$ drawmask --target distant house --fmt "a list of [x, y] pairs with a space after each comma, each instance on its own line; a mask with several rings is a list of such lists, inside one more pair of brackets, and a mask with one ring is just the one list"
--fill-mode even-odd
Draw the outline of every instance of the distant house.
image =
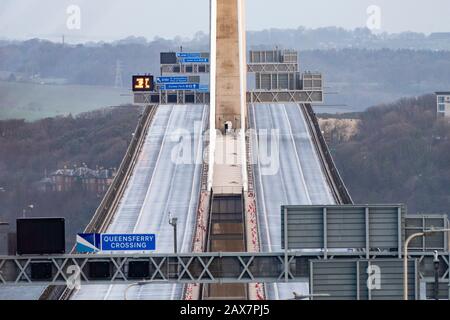
[[437, 100], [437, 113], [438, 117], [450, 117], [450, 91], [446, 91], [448, 92], [436, 92]]
[[79, 189], [94, 193], [104, 193], [111, 184], [115, 176], [115, 170], [102, 169], [96, 170], [90, 169], [86, 167], [79, 167], [81, 168], [67, 169], [60, 169], [53, 172], [48, 177], [41, 180], [38, 184], [38, 187], [41, 191], [66, 192]]

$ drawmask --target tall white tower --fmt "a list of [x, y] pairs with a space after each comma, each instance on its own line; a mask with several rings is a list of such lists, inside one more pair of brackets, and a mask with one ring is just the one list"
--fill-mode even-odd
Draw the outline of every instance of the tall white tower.
[[[238, 149], [241, 174], [239, 183], [246, 191], [247, 187], [246, 152], [245, 140], [246, 120], [246, 100], [247, 88], [246, 79], [247, 75], [245, 9], [245, 0], [211, 0], [210, 41], [211, 64], [210, 75], [210, 130], [209, 173], [208, 178], [209, 186], [213, 186], [214, 170], [227, 171], [227, 166], [214, 166], [216, 153], [216, 131], [226, 135], [226, 128], [232, 127], [236, 131], [237, 145], [232, 148]], [[236, 163], [230, 165], [228, 169], [236, 168]], [[230, 143], [221, 139], [222, 143], [229, 145]], [[226, 172], [222, 172], [221, 176], [226, 176]]]

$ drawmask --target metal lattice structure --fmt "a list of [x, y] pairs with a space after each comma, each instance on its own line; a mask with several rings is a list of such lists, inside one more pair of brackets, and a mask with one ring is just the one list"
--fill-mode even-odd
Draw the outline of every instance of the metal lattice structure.
[[298, 72], [298, 68], [299, 70], [298, 64], [288, 63], [266, 63], [262, 64], [258, 63], [249, 63], [248, 65], [248, 69], [247, 71], [251, 73], [270, 73], [287, 72], [291, 73]]
[[323, 91], [319, 90], [284, 90], [272, 91], [258, 90], [254, 90], [247, 93], [247, 102], [252, 104], [257, 103], [318, 103], [323, 103]]
[[155, 103], [163, 105], [166, 104], [179, 104], [183, 105], [190, 104], [198, 104], [202, 105], [209, 104], [210, 95], [206, 92], [186, 91], [163, 91], [159, 92], [139, 93], [134, 93], [134, 103], [139, 104], [153, 104]]
[[[271, 103], [275, 104], [280, 103], [319, 103], [323, 102], [323, 91], [288, 90], [270, 91], [255, 90], [247, 92], [247, 102], [252, 104], [265, 103]], [[139, 104], [209, 104], [210, 98], [209, 92], [177, 91], [168, 91], [166, 92], [136, 93], [134, 95], [134, 103]]]
[[[315, 261], [338, 261], [354, 259], [350, 261], [362, 260], [381, 261], [402, 261], [396, 258], [397, 253], [380, 252], [369, 259], [365, 259], [365, 255], [354, 252], [334, 252], [325, 260], [323, 252], [319, 251], [313, 252], [247, 253], [205, 253], [136, 255], [131, 254], [123, 255], [115, 254], [111, 255], [101, 254], [88, 255], [84, 254], [78, 254], [47, 256], [0, 256], [0, 285], [15, 285], [19, 286], [34, 285], [67, 285], [74, 273], [79, 271], [80, 281], [85, 284], [124, 284], [145, 281], [159, 283], [253, 283], [257, 282], [274, 283], [305, 282], [310, 276], [309, 264]], [[148, 262], [148, 276], [137, 279], [129, 276], [130, 262]], [[90, 276], [90, 263], [108, 263], [110, 267], [107, 278], [95, 279]], [[48, 279], [33, 279], [32, 266], [36, 264], [50, 264], [52, 272]], [[448, 271], [449, 252], [440, 252], [439, 257], [445, 262], [444, 273], [440, 281], [448, 283], [449, 269]], [[419, 268], [424, 257], [414, 251], [410, 257], [417, 260]], [[419, 278], [427, 283], [431, 281], [427, 277], [418, 269]]]
[[[273, 282], [295, 282], [304, 281], [307, 274], [295, 272], [296, 258], [303, 259], [305, 257], [294, 254], [288, 254], [289, 266], [285, 265], [285, 253], [192, 253], [188, 254], [181, 254], [129, 255], [66, 255], [46, 257], [0, 257], [0, 285], [68, 285], [75, 272], [79, 273], [79, 280], [84, 284], [128, 284], [144, 281], [159, 283], [234, 283]], [[130, 262], [143, 262], [148, 263], [148, 276], [140, 279], [130, 278], [129, 274]], [[111, 266], [107, 277], [100, 279], [94, 279], [90, 274], [90, 267], [92, 263], [107, 263]], [[32, 268], [36, 264], [50, 264], [52, 271], [51, 276], [47, 279], [33, 279]]]
[[209, 73], [210, 71], [210, 65], [208, 64], [171, 64], [167, 65], [161, 65], [161, 74], [202, 74]]

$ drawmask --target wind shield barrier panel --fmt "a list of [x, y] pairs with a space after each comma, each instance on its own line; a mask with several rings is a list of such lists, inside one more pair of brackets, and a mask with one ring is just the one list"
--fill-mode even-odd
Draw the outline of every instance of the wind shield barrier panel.
[[[403, 297], [403, 260], [399, 259], [381, 259], [377, 260], [314, 260], [310, 262], [310, 283], [311, 293], [315, 300], [401, 300]], [[418, 271], [417, 260], [413, 259], [408, 261], [408, 296], [409, 300], [414, 300], [418, 299]]]
[[335, 205], [331, 206], [282, 206], [281, 213], [282, 247], [284, 248], [286, 234], [287, 234], [288, 250], [316, 249], [322, 249], [326, 251], [334, 249], [354, 249], [361, 250], [367, 253], [384, 251], [391, 252], [400, 252], [402, 247], [403, 235], [402, 227], [404, 223], [405, 208], [401, 205], [375, 205], [371, 206], [355, 205]]

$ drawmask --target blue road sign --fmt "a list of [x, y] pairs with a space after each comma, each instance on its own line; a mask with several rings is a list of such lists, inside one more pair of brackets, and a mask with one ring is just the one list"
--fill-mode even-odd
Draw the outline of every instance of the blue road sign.
[[209, 59], [207, 58], [195, 57], [193, 58], [184, 58], [182, 59], [182, 63], [209, 63]]
[[198, 90], [200, 85], [196, 83], [195, 84], [191, 83], [181, 84], [165, 84], [160, 87], [161, 90]]
[[156, 249], [156, 236], [153, 234], [101, 234], [102, 251], [148, 251]]
[[188, 77], [182, 76], [178, 77], [157, 77], [157, 82], [158, 84], [171, 83], [187, 83], [188, 81]]
[[209, 92], [209, 85], [207, 85], [201, 84], [199, 87], [198, 91], [201, 92]]
[[195, 53], [183, 52], [180, 52], [176, 53], [176, 55], [178, 58], [194, 58], [201, 57], [201, 53]]
[[100, 236], [101, 235], [92, 233], [88, 234], [82, 233], [83, 234], [78, 234], [76, 240], [76, 251], [79, 253], [93, 253], [97, 252], [101, 250], [100, 245]]

